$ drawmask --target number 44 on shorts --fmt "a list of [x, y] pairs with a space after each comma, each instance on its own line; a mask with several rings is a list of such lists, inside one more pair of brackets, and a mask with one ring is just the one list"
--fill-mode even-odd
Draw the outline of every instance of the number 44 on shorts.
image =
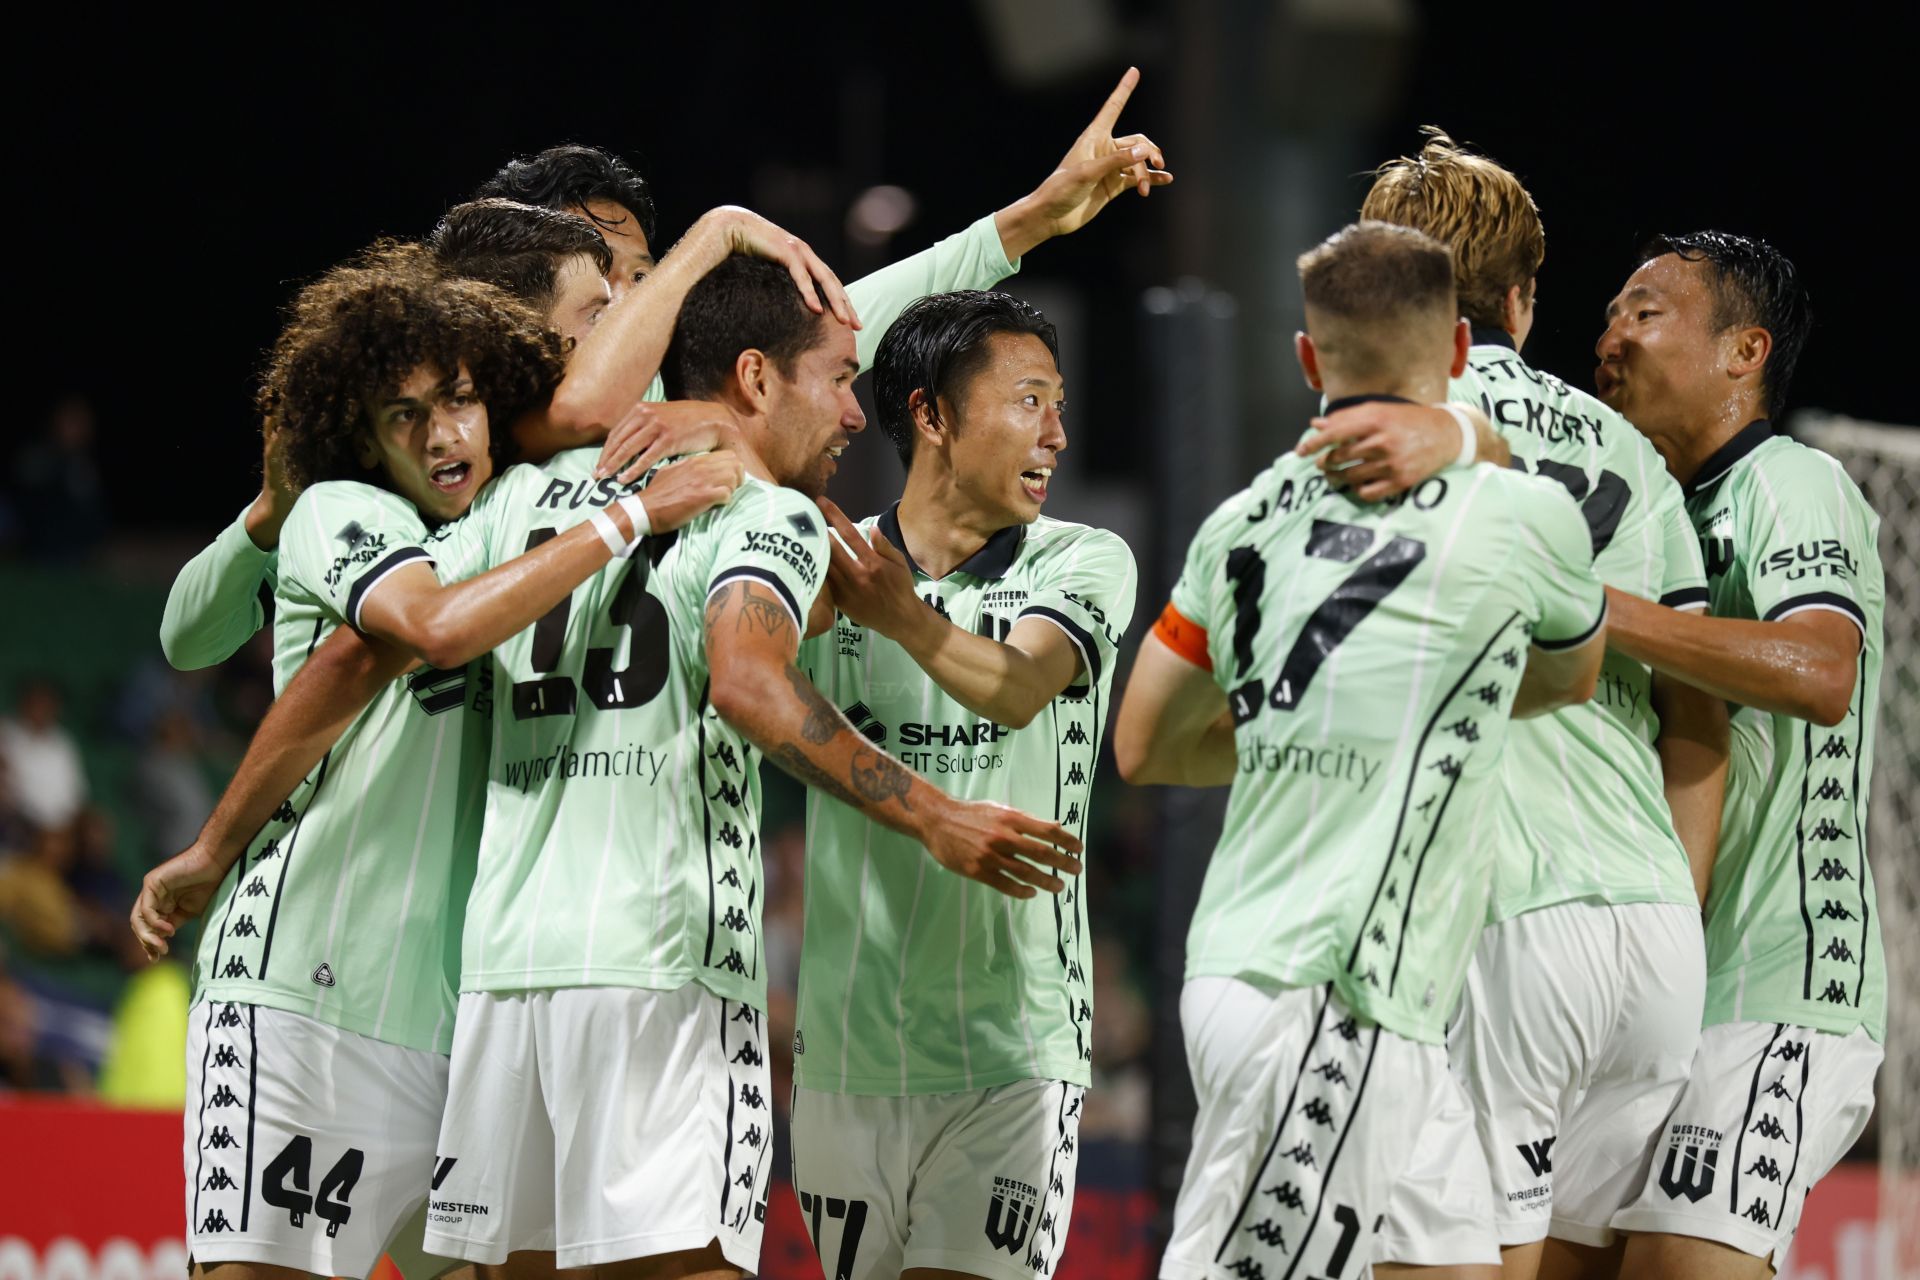
[[265, 1204], [288, 1211], [292, 1227], [304, 1228], [307, 1213], [312, 1212], [328, 1224], [327, 1235], [335, 1238], [352, 1213], [347, 1200], [364, 1170], [364, 1152], [350, 1147], [321, 1180], [316, 1195], [309, 1195], [313, 1151], [311, 1139], [304, 1134], [294, 1138], [262, 1171], [261, 1197]]

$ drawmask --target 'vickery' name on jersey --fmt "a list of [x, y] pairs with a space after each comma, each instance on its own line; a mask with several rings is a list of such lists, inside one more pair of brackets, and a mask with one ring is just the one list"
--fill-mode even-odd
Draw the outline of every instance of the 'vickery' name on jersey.
[[[917, 843], [871, 823], [837, 801], [809, 792], [806, 910], [795, 1071], [803, 1087], [841, 1092], [898, 1095], [980, 1089], [1026, 1077], [1087, 1083], [1091, 1053], [1090, 941], [1082, 883], [1069, 877], [1066, 892], [1017, 901], [940, 868]], [[914, 569], [917, 593], [958, 627], [1003, 641], [1021, 619], [1041, 618], [1062, 631], [1081, 656], [1080, 678], [1021, 730], [984, 720], [942, 691], [898, 645], [842, 618], [830, 635], [807, 642], [801, 660], [816, 683], [862, 732], [955, 796], [1004, 802], [1084, 834], [1120, 631], [1134, 608], [1135, 568], [1124, 543], [1109, 532], [1045, 518], [997, 533], [980, 552], [938, 581]], [[906, 546], [892, 512], [876, 521], [896, 547]]]
[[1600, 621], [1605, 598], [1589, 567], [1589, 533], [1563, 488], [1489, 466], [1443, 472], [1395, 503], [1364, 504], [1325, 482], [1311, 462], [1288, 455], [1216, 511], [1196, 534], [1172, 597], [1175, 609], [1207, 632], [1208, 658], [1235, 720], [1240, 766], [1189, 936], [1187, 975], [1237, 977], [1270, 989], [1333, 983], [1356, 1012], [1410, 1038], [1440, 1043], [1484, 919], [1492, 875], [1489, 804], [1531, 633], [1540, 644], [1580, 644]]
[[1709, 569], [1715, 615], [1774, 621], [1815, 609], [1840, 613], [1859, 627], [1862, 637], [1853, 700], [1845, 719], [1831, 728], [1744, 708], [1736, 712], [1720, 847], [1706, 906], [1708, 981], [1705, 1022], [1776, 1021], [1844, 1034], [1859, 1025], [1879, 1039], [1886, 1023], [1884, 959], [1865, 839], [1880, 669], [1885, 588], [1877, 547], [1879, 521], [1837, 461], [1773, 433], [1764, 419], [1747, 427], [1704, 464], [1686, 494]]

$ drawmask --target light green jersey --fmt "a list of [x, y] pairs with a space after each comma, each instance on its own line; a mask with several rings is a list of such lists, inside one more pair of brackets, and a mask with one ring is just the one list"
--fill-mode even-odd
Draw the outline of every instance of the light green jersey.
[[[402, 1047], [448, 1053], [451, 1045], [462, 913], [478, 843], [486, 717], [492, 708], [483, 665], [477, 663], [450, 672], [425, 667], [383, 689], [257, 835], [209, 905], [195, 968], [197, 998], [251, 1003], [286, 1010]], [[430, 561], [426, 531], [412, 505], [386, 490], [352, 482], [329, 482], [306, 489], [285, 523], [278, 555], [274, 672], [276, 689], [283, 690], [317, 644], [342, 623], [357, 625], [361, 603], [381, 579], [405, 564]]]
[[[1664, 792], [1662, 766], [1654, 746], [1661, 724], [1651, 704], [1651, 668], [1609, 651], [1592, 701], [1515, 724], [1505, 755], [1492, 921], [1571, 901], [1615, 905], [1644, 902], [1697, 904], [1688, 858], [1676, 834]], [[1450, 399], [1482, 408], [1511, 446], [1515, 466], [1563, 485], [1579, 504], [1589, 530], [1592, 567], [1604, 584], [1674, 607], [1699, 608], [1707, 602], [1704, 570], [1679, 487], [1650, 443], [1625, 420], [1590, 395], [1530, 367], [1517, 355], [1506, 335], [1476, 330], [1467, 371], [1450, 387]]]
[[1529, 649], [1580, 645], [1604, 619], [1604, 591], [1592, 571], [1589, 530], [1564, 487], [1488, 466], [1447, 470], [1391, 503], [1364, 504], [1328, 484], [1312, 462], [1288, 454], [1219, 508], [1198, 530], [1173, 593], [1173, 607], [1207, 632], [1207, 655], [1235, 718], [1239, 768], [1189, 936], [1187, 976], [1233, 976], [1269, 989], [1332, 983], [1351, 1008], [1403, 1036], [1440, 1044], [1485, 917], [1493, 870], [1500, 753]]
[[1704, 464], [1686, 490], [1687, 506], [1702, 543], [1715, 616], [1774, 621], [1808, 610], [1837, 611], [1859, 626], [1863, 639], [1852, 704], [1845, 720], [1831, 728], [1746, 708], [1736, 714], [1723, 826], [1707, 904], [1707, 1025], [1739, 1021], [1783, 1022], [1843, 1034], [1861, 1026], [1878, 1041], [1885, 1031], [1885, 964], [1865, 837], [1883, 643], [1884, 580], [1876, 543], [1880, 521], [1838, 463], [1825, 454], [1774, 434], [1763, 419], [1748, 426]]
[[[749, 477], [729, 502], [594, 575], [553, 611], [494, 651], [495, 714], [479, 867], [467, 914], [461, 981], [463, 992], [626, 985], [671, 990], [695, 980], [722, 997], [765, 1007], [758, 761], [754, 748], [709, 705], [703, 614], [710, 591], [738, 579], [753, 580], [781, 598], [801, 631], [827, 565], [824, 521], [803, 495]], [[494, 482], [446, 538], [479, 545], [482, 565], [499, 565], [573, 525], [618, 496], [615, 483], [591, 478], [597, 449], [564, 452], [542, 467], [515, 466]]]
[[[272, 596], [278, 552], [258, 550], [244, 531], [244, 514], [182, 568], [170, 591], [161, 628], [162, 647], [170, 663], [181, 670], [217, 665], [238, 650], [264, 623], [261, 593]], [[905, 308], [921, 297], [952, 290], [989, 288], [1019, 271], [1020, 259], [1008, 259], [992, 214], [984, 216], [961, 232], [845, 286], [864, 326], [854, 335], [861, 369], [870, 367], [882, 335]], [[663, 385], [656, 376], [643, 399], [664, 400]]]
[[[1031, 1077], [1088, 1084], [1091, 1055], [1091, 958], [1084, 888], [1072, 877], [1064, 893], [1016, 900], [941, 868], [917, 841], [876, 825], [837, 800], [809, 790], [804, 937], [795, 1037], [795, 1079], [812, 1090], [893, 1096], [975, 1090]], [[981, 718], [943, 691], [900, 646], [840, 616], [831, 632], [806, 642], [801, 660], [817, 686], [871, 738], [952, 796], [1003, 802], [1083, 834], [1110, 700], [1117, 642], [1135, 607], [1136, 569], [1129, 548], [1113, 533], [1042, 517], [1029, 526], [1009, 526], [943, 579], [913, 569], [917, 592], [961, 629], [1002, 640], [1022, 618], [1040, 618], [1059, 628], [1081, 654], [1081, 675], [1024, 728], [1012, 729]], [[879, 527], [896, 547], [906, 548], [895, 507], [862, 528]]]

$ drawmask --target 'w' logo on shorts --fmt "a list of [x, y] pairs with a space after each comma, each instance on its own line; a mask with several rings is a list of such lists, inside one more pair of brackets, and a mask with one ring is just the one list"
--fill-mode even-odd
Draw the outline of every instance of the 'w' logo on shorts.
[[1659, 1180], [1660, 1187], [1672, 1200], [1685, 1196], [1691, 1203], [1698, 1203], [1711, 1193], [1715, 1178], [1719, 1148], [1709, 1148], [1703, 1152], [1698, 1145], [1670, 1146]]

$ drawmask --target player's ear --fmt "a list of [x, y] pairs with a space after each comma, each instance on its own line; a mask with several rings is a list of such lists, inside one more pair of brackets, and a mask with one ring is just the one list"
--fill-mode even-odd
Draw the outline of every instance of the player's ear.
[[378, 445], [371, 427], [361, 431], [356, 438], [356, 458], [363, 469], [372, 470], [378, 467], [380, 460]]
[[951, 436], [947, 415], [943, 415], [937, 399], [930, 400], [924, 388], [917, 388], [909, 395], [908, 408], [920, 447], [941, 447]]
[[1763, 327], [1749, 326], [1734, 331], [1729, 339], [1727, 364], [1729, 376], [1735, 379], [1756, 375], [1762, 370], [1771, 350], [1771, 335]]
[[1471, 325], [1465, 318], [1461, 317], [1456, 322], [1453, 332], [1453, 357], [1448, 377], [1459, 378], [1466, 370], [1471, 344]]
[[735, 388], [756, 414], [765, 414], [771, 391], [771, 371], [766, 354], [757, 349], [749, 348], [737, 355], [733, 372]]
[[1295, 338], [1295, 349], [1307, 386], [1314, 391], [1324, 391], [1323, 382], [1318, 367], [1317, 352], [1310, 336], [1304, 331], [1297, 331]]

